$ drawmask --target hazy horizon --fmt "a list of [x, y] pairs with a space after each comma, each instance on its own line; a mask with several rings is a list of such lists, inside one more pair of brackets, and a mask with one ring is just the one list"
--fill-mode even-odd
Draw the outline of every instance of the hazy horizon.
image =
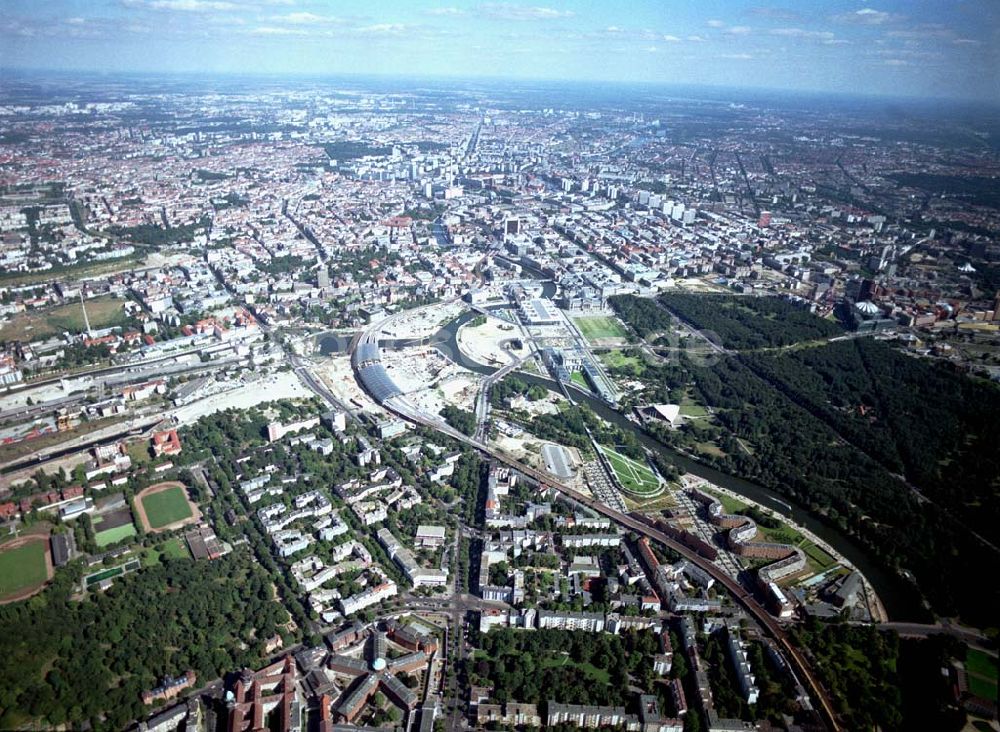
[[669, 5], [651, 0], [600, 3], [589, 0], [554, 0], [543, 5], [454, 0], [368, 3], [313, 0], [253, 0], [239, 3], [226, 0], [11, 0], [0, 24], [4, 71], [108, 73], [410, 77], [557, 82], [624, 83], [902, 98], [1000, 102], [999, 5], [988, 0], [861, 3], [841, 2], [800, 2], [791, 7], [764, 7], [748, 0]]

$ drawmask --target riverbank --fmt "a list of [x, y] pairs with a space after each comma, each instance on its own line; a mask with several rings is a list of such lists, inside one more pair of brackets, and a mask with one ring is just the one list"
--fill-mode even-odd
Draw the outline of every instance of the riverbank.
[[[632, 433], [643, 446], [668, 458], [681, 472], [698, 477], [731, 491], [742, 500], [755, 502], [780, 515], [782, 519], [805, 529], [831, 547], [864, 577], [867, 585], [878, 598], [878, 612], [894, 621], [929, 622], [933, 617], [924, 606], [918, 591], [890, 569], [878, 562], [850, 536], [830, 525], [801, 505], [790, 502], [789, 497], [749, 480], [726, 473], [662, 443], [643, 428], [595, 397], [572, 388], [573, 400], [589, 407], [597, 416]], [[475, 314], [468, 311], [441, 329], [431, 340], [443, 354], [470, 370], [486, 376], [497, 370], [475, 362], [464, 354], [457, 341], [457, 330]], [[551, 378], [518, 370], [516, 376], [529, 384], [537, 384], [549, 390], [559, 391], [558, 385]]]
[[[838, 564], [852, 571], [856, 571], [861, 576], [864, 589], [864, 598], [872, 622], [877, 623], [888, 622], [889, 618], [884, 606], [876, 590], [865, 574], [833, 546], [805, 527], [787, 519], [784, 515], [778, 514], [788, 527], [797, 532], [829, 554]], [[695, 488], [727, 496], [769, 514], [774, 513], [769, 507], [737, 492], [711, 482], [704, 478], [685, 473], [680, 479], [685, 489]]]

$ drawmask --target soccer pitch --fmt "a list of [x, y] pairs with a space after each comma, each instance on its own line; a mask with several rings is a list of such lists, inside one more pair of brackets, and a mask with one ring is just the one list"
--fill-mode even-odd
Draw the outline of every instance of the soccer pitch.
[[133, 536], [137, 533], [135, 527], [131, 522], [124, 525], [109, 529], [98, 531], [95, 535], [95, 542], [98, 547], [104, 547], [117, 542], [127, 537]]
[[39, 585], [45, 582], [47, 578], [47, 570], [45, 557], [46, 541], [40, 540], [34, 540], [16, 547], [4, 549], [0, 546], [0, 600], [4, 600], [28, 589]]
[[626, 333], [620, 324], [615, 318], [607, 316], [588, 316], [576, 318], [573, 321], [587, 340], [592, 340], [604, 338], [618, 338], [625, 337]]
[[173, 486], [167, 489], [141, 497], [142, 504], [151, 528], [157, 529], [191, 517], [192, 513], [183, 488], [179, 486]]
[[652, 497], [662, 492], [663, 487], [654, 472], [646, 465], [604, 446], [600, 446], [599, 449], [609, 462], [624, 490], [629, 493], [644, 497]]

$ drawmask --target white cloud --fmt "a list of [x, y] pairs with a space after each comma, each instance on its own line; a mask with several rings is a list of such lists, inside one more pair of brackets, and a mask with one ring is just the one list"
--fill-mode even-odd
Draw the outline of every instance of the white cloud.
[[755, 57], [750, 54], [746, 53], [733, 53], [731, 54], [723, 54], [718, 57], [720, 58], [730, 60], [751, 60]]
[[784, 37], [821, 40], [825, 41], [834, 39], [835, 34], [828, 31], [812, 31], [800, 28], [776, 28], [769, 31], [771, 35]]
[[[683, 42], [683, 39], [675, 35], [649, 29], [631, 29], [613, 25], [597, 32], [580, 36], [582, 38], [594, 38], [603, 39], [609, 37], [624, 41], [648, 42], [654, 44], [663, 42], [668, 43], [676, 43]], [[643, 49], [655, 48], [659, 50], [657, 46], [651, 45]]]
[[703, 37], [698, 35], [690, 35], [686, 37], [686, 41], [693, 42], [704, 42], [707, 40]]
[[487, 15], [495, 19], [521, 21], [548, 20], [570, 18], [576, 14], [571, 11], [565, 11], [547, 7], [533, 6], [525, 6], [506, 3], [488, 3], [480, 6], [481, 10]]
[[863, 25], [881, 25], [893, 20], [895, 16], [888, 12], [878, 10], [866, 7], [856, 11], [841, 14], [834, 16], [834, 19], [842, 22]]
[[380, 23], [362, 27], [356, 29], [357, 33], [369, 35], [399, 35], [407, 31], [409, 27], [404, 24], [396, 23]]
[[339, 18], [328, 16], [323, 16], [308, 12], [294, 12], [283, 15], [272, 16], [270, 20], [277, 22], [298, 25], [325, 24], [343, 22]]
[[239, 9], [240, 6], [235, 3], [222, 0], [149, 0], [145, 5], [153, 9], [162, 10], [170, 10], [190, 12], [201, 12], [234, 10]]
[[749, 35], [752, 31], [751, 27], [746, 26], [734, 26], [729, 28], [725, 31], [727, 34], [734, 35]]
[[424, 11], [428, 15], [444, 17], [457, 17], [466, 15], [466, 11], [462, 9], [454, 7], [439, 7], [435, 8], [431, 8]]
[[725, 23], [723, 21], [715, 19], [711, 19], [706, 22], [707, 27], [717, 28], [721, 28], [725, 27]]
[[300, 36], [309, 34], [305, 30], [270, 26], [262, 26], [251, 29], [249, 32], [250, 35], [261, 36], [288, 36], [293, 35]]

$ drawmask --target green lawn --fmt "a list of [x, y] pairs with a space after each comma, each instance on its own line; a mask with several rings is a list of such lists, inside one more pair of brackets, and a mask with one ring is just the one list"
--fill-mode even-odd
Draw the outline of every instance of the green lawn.
[[680, 414], [687, 417], [705, 417], [709, 415], [709, 412], [707, 408], [703, 406], [694, 404], [680, 406]]
[[179, 486], [175, 486], [160, 492], [145, 496], [141, 499], [151, 528], [157, 529], [193, 516], [187, 501], [184, 489]]
[[47, 576], [45, 560], [45, 541], [33, 541], [20, 547], [0, 551], [0, 600], [26, 589], [39, 584], [45, 581]]
[[605, 338], [621, 338], [627, 335], [625, 330], [616, 318], [605, 316], [586, 316], [584, 317], [574, 318], [574, 322], [585, 338], [592, 341], [596, 339]]
[[981, 651], [974, 649], [970, 649], [967, 654], [965, 665], [966, 669], [971, 673], [977, 674], [993, 681], [997, 681], [998, 677], [997, 659]]
[[590, 663], [578, 663], [571, 660], [569, 656], [561, 653], [557, 653], [543, 659], [540, 664], [541, 668], [571, 666], [582, 674], [586, 675], [599, 684], [605, 685], [610, 682], [610, 676], [607, 670], [598, 668]]
[[98, 547], [104, 547], [117, 542], [128, 537], [136, 535], [136, 529], [133, 523], [129, 523], [117, 527], [101, 531], [95, 533], [95, 541]]
[[721, 458], [725, 458], [726, 454], [720, 447], [713, 442], [695, 442], [694, 446], [697, 451], [703, 454]]
[[[832, 567], [837, 563], [834, 558], [783, 520], [778, 527], [768, 528], [758, 524], [758, 533], [755, 540], [796, 545], [806, 554], [807, 563], [813, 572], [817, 574]], [[726, 514], [738, 514], [749, 505], [728, 495], [709, 491], [705, 491], [720, 501]]]
[[142, 552], [142, 558], [144, 566], [150, 566], [161, 562], [163, 558], [190, 558], [190, 554], [184, 541], [179, 537], [173, 537], [166, 541], [153, 547], [144, 548]]
[[[35, 311], [28, 311], [18, 314], [0, 330], [0, 340], [21, 340], [30, 341], [57, 335], [64, 331], [83, 332], [86, 327], [79, 301], [73, 301], [62, 305]], [[120, 324], [125, 320], [124, 307], [125, 299], [106, 296], [85, 301], [87, 313], [91, 327], [97, 329]]]
[[965, 662], [968, 684], [970, 692], [977, 696], [991, 700], [997, 700], [998, 686], [998, 676], [997, 659], [982, 651], [975, 649], [969, 649]]
[[804, 543], [798, 546], [806, 554], [807, 562], [810, 566], [817, 573], [823, 572], [832, 567], [837, 563], [835, 559], [824, 550], [810, 541]]
[[996, 682], [991, 682], [974, 675], [969, 674], [967, 675], [969, 691], [975, 695], [990, 700], [996, 700], [998, 687]]
[[587, 390], [591, 389], [583, 373], [579, 371], [576, 371], [571, 373], [570, 379], [572, 383], [578, 385]]
[[728, 495], [705, 490], [704, 492], [714, 497], [721, 503], [726, 514], [735, 514], [747, 508], [748, 504], [740, 501]]
[[601, 446], [601, 451], [608, 459], [623, 488], [628, 492], [643, 496], [654, 495], [663, 489], [653, 471], [646, 465], [608, 448]]
[[602, 362], [610, 369], [624, 369], [640, 376], [645, 369], [645, 365], [641, 357], [630, 355], [626, 355], [622, 350], [614, 350], [599, 355]]

